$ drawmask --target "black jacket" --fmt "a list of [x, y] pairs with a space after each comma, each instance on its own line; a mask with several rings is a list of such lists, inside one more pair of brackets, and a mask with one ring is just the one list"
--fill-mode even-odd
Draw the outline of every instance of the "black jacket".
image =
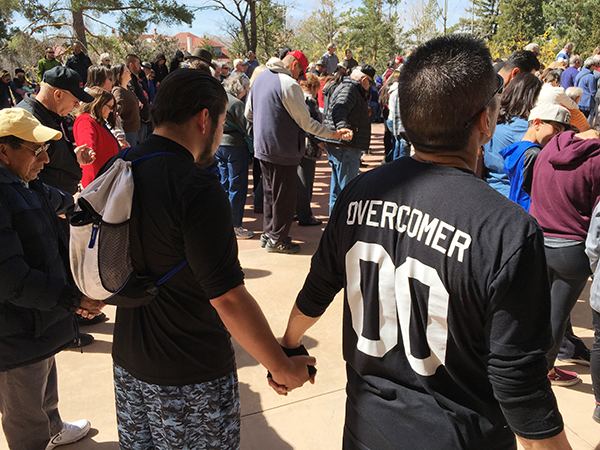
[[92, 65], [90, 58], [82, 52], [77, 55], [74, 54], [68, 57], [65, 66], [70, 68], [76, 71], [80, 76], [85, 86], [87, 79], [87, 72], [88, 68]]
[[73, 195], [77, 192], [79, 183], [82, 177], [82, 171], [74, 153], [72, 144], [65, 139], [65, 133], [68, 129], [68, 123], [59, 115], [49, 110], [39, 102], [30, 94], [26, 94], [24, 100], [17, 105], [22, 108], [28, 111], [45, 126], [61, 131], [63, 135], [62, 139], [50, 141], [50, 146], [48, 150], [50, 161], [39, 174], [40, 180], [48, 185], [67, 192]]
[[334, 147], [360, 150], [369, 150], [371, 134], [371, 124], [366, 97], [366, 91], [358, 81], [354, 80], [349, 77], [345, 77], [331, 95], [326, 116], [324, 123], [331, 129], [348, 128], [354, 131], [354, 135], [352, 141], [348, 142], [337, 139], [321, 139]]
[[[180, 68], [180, 64], [183, 60], [184, 54], [179, 50], [177, 50], [174, 58], [171, 60], [169, 69], [169, 73], [171, 73]], [[179, 58], [183, 58], [180, 61]]]
[[[169, 71], [166, 63], [167, 61], [165, 55], [161, 53], [157, 53], [156, 57], [152, 62], [152, 68], [155, 72], [154, 80], [155, 84], [162, 82], [164, 78], [168, 75]], [[165, 61], [161, 66], [157, 62], [161, 60]]]
[[74, 203], [71, 196], [50, 187], [37, 180], [31, 181], [28, 188], [24, 182], [4, 168], [0, 168], [0, 372], [41, 361], [69, 346], [76, 339], [77, 326], [73, 312], [78, 307], [81, 294], [73, 285], [69, 267], [68, 243], [59, 223], [57, 213], [61, 213]]

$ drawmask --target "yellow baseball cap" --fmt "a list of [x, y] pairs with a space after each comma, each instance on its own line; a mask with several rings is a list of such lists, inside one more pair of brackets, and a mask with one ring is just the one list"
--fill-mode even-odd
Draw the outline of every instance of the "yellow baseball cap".
[[20, 108], [7, 108], [0, 110], [0, 137], [8, 136], [12, 135], [28, 142], [45, 142], [49, 140], [59, 140], [62, 136], [61, 132], [42, 125], [30, 112]]

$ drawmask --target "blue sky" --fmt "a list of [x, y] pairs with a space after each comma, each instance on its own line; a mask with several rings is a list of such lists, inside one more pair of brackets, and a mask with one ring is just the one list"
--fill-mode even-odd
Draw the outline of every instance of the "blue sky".
[[[222, 11], [216, 11], [209, 10], [196, 12], [194, 20], [191, 27], [185, 24], [179, 26], [169, 27], [162, 25], [151, 25], [147, 33], [151, 33], [155, 27], [159, 34], [173, 35], [179, 32], [190, 32], [198, 36], [208, 35], [211, 36], [227, 36], [223, 29], [223, 25], [228, 15]], [[290, 17], [294, 19], [301, 19], [318, 6], [319, 2], [315, 0], [310, 0], [302, 2], [291, 0], [279, 0], [288, 5]], [[465, 16], [465, 8], [470, 6], [469, 0], [448, 0], [448, 26], [456, 23], [461, 16]], [[398, 5], [398, 12], [401, 17], [405, 16], [404, 12], [414, 0], [407, 0]], [[201, 7], [208, 3], [204, 0], [187, 0], [186, 5], [193, 7]], [[360, 6], [360, 0], [351, 0], [344, 3], [344, 8]], [[105, 16], [100, 19], [109, 24], [116, 23], [116, 16]], [[28, 23], [26, 21], [15, 18], [15, 22], [13, 25], [23, 29]], [[442, 18], [438, 22], [438, 28], [442, 30]], [[443, 6], [443, 0], [438, 0], [440, 8]], [[95, 27], [95, 32], [100, 32], [99, 27]], [[400, 23], [406, 29], [407, 27], [406, 23]]]

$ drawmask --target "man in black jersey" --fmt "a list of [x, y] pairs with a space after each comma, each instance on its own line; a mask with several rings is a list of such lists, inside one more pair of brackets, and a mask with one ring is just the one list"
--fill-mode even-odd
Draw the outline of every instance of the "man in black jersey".
[[301, 346], [303, 333], [316, 322], [341, 288], [345, 288], [343, 351], [347, 366], [347, 403], [343, 443], [346, 450], [429, 449], [517, 449], [515, 435], [526, 449], [570, 449], [547, 375], [545, 352], [551, 342], [549, 322], [549, 289], [541, 229], [533, 218], [474, 175], [478, 149], [494, 135], [503, 80], [493, 72], [490, 54], [483, 41], [455, 35], [435, 39], [419, 47], [403, 67], [399, 83], [400, 110], [403, 124], [416, 152], [412, 158], [403, 158], [359, 176], [344, 189], [337, 201], [306, 280], [294, 306], [281, 346], [292, 350]]

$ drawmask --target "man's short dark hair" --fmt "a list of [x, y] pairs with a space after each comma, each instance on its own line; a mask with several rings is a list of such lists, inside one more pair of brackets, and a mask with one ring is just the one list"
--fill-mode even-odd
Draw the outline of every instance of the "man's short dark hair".
[[474, 120], [488, 102], [490, 107], [495, 107], [493, 95], [499, 85], [499, 80], [492, 67], [492, 60], [489, 50], [483, 41], [466, 35], [451, 35], [433, 39], [420, 46], [406, 62], [400, 72], [398, 93], [400, 100], [400, 108], [401, 120], [409, 139], [416, 149], [425, 153], [434, 153], [441, 150], [460, 151], [467, 146], [472, 132]]
[[180, 125], [185, 123], [202, 110], [207, 109], [213, 122], [217, 123], [220, 115], [227, 109], [227, 95], [220, 82], [210, 75], [201, 70], [185, 68], [175, 71], [168, 75], [161, 83], [151, 110], [152, 121], [156, 126], [165, 123], [170, 123]]
[[9, 146], [13, 149], [17, 149], [21, 147], [21, 145], [25, 142], [24, 140], [13, 135], [6, 135], [8, 136], [4, 136], [0, 137], [0, 144], [5, 144]]
[[514, 69], [514, 68], [518, 68], [521, 73], [526, 72], [531, 73], [531, 72], [540, 70], [540, 65], [539, 61], [533, 52], [525, 50], [521, 50], [511, 54], [504, 65], [504, 69], [510, 71]]
[[137, 56], [133, 54], [128, 54], [126, 57], [125, 61], [125, 65], [128, 67], [131, 63], [135, 63], [137, 59], [138, 60], [139, 60], [138, 56]]

